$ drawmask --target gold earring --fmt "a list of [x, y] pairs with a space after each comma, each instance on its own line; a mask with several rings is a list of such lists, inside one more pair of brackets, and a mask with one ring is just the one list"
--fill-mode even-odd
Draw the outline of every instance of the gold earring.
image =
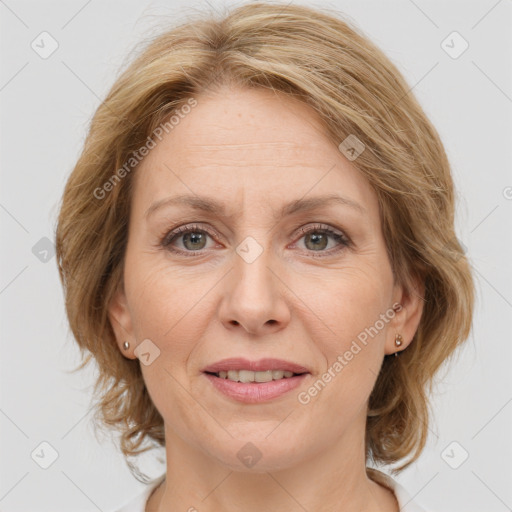
[[[400, 347], [402, 344], [403, 343], [403, 339], [401, 335], [397, 333], [395, 339], [395, 346]], [[396, 358], [398, 355], [398, 351], [394, 353]]]
[[126, 351], [129, 347], [130, 346], [128, 341], [125, 341], [123, 345], [123, 346]]

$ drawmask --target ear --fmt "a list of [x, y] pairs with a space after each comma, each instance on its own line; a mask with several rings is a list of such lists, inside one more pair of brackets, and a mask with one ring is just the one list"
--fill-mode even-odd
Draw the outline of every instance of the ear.
[[[133, 331], [131, 316], [127, 302], [123, 284], [120, 284], [111, 301], [108, 307], [108, 316], [114, 332], [119, 349], [123, 355], [131, 359], [135, 359], [136, 357], [134, 353], [135, 345], [135, 337]], [[124, 345], [126, 341], [130, 344], [129, 348], [125, 350]]]
[[[389, 326], [386, 342], [385, 351], [386, 354], [391, 354], [406, 349], [412, 341], [419, 325], [423, 311], [425, 290], [424, 281], [418, 277], [413, 277], [408, 285], [396, 285], [393, 294], [395, 315]], [[394, 343], [398, 333], [402, 338], [402, 343], [399, 347]]]

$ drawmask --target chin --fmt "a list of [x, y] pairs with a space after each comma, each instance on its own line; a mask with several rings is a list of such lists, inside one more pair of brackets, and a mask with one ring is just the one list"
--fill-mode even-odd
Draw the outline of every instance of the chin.
[[285, 470], [297, 465], [304, 456], [298, 452], [296, 447], [301, 445], [289, 439], [289, 445], [285, 445], [277, 440], [270, 441], [263, 438], [245, 436], [244, 440], [238, 439], [229, 443], [229, 450], [224, 446], [215, 453], [215, 451], [210, 452], [217, 460], [221, 464], [232, 471], [248, 473], [264, 473]]

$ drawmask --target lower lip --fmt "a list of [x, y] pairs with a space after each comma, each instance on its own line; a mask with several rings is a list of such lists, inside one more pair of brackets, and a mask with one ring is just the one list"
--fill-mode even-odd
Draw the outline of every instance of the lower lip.
[[230, 397], [238, 401], [246, 403], [261, 403], [278, 397], [298, 387], [309, 374], [303, 374], [262, 383], [245, 383], [232, 381], [228, 379], [219, 378], [212, 374], [204, 373], [217, 390]]

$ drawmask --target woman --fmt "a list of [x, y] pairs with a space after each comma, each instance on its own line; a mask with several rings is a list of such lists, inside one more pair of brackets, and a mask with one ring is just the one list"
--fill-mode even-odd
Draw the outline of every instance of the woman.
[[336, 16], [301, 6], [255, 3], [238, 7], [221, 20], [204, 17], [176, 27], [154, 39], [120, 77], [93, 118], [84, 149], [66, 185], [56, 233], [58, 259], [70, 325], [87, 361], [98, 362], [98, 420], [121, 432], [121, 449], [127, 458], [148, 449], [148, 441], [165, 448], [167, 471], [121, 512], [272, 510], [423, 511], [391, 476], [367, 465], [400, 463], [395, 474], [419, 458], [427, 440], [429, 384], [440, 366], [469, 335], [473, 305], [473, 285], [468, 263], [454, 234], [454, 193], [449, 163], [438, 135], [393, 64], [372, 43]]

